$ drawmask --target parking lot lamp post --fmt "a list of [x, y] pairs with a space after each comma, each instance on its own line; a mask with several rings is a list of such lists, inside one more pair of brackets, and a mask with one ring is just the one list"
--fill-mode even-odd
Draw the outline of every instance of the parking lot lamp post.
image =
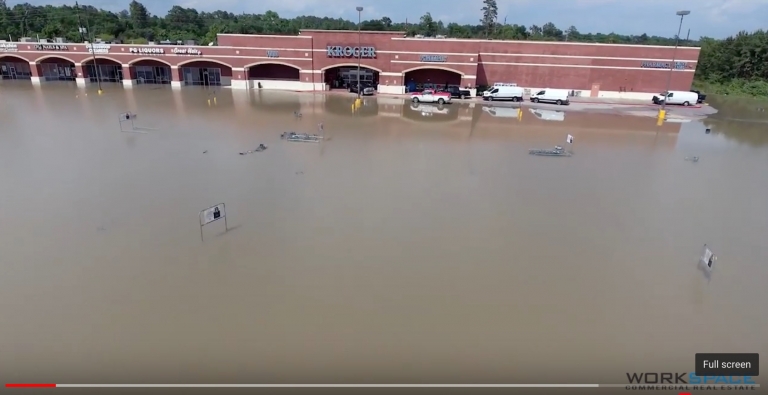
[[[667, 96], [669, 95], [669, 91], [673, 72], [676, 68], [676, 54], [679, 43], [679, 40], [684, 16], [689, 15], [690, 11], [686, 10], [676, 11], [676, 15], [680, 16], [680, 20], [678, 32], [676, 36], [675, 46], [673, 51], [672, 60], [669, 72], [665, 91]], [[667, 98], [666, 96], [663, 102], [662, 101], [662, 106], [659, 112], [659, 121], [661, 122], [666, 116], [666, 106]]]
[[360, 84], [361, 82], [360, 78], [361, 68], [361, 58], [362, 54], [361, 41], [361, 14], [363, 10], [363, 7], [359, 6], [355, 8], [358, 12], [358, 47], [357, 51], [358, 55], [357, 76], [357, 94], [359, 99], [361, 95], [361, 88]]

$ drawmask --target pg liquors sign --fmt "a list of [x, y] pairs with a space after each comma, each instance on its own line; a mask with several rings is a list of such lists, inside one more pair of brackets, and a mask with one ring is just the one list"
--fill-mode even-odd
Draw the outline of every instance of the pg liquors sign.
[[135, 48], [129, 48], [129, 53], [134, 54], [144, 54], [157, 55], [161, 55], [165, 54], [165, 50], [163, 48], [141, 47], [137, 47]]

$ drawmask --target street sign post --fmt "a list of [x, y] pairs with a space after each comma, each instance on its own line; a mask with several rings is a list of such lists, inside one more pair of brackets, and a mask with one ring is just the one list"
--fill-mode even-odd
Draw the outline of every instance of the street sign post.
[[224, 203], [220, 203], [200, 211], [199, 216], [200, 221], [200, 225], [201, 241], [204, 241], [203, 230], [204, 226], [222, 219], [224, 220], [225, 227], [225, 231], [228, 231], [228, 227], [226, 215], [226, 209]]

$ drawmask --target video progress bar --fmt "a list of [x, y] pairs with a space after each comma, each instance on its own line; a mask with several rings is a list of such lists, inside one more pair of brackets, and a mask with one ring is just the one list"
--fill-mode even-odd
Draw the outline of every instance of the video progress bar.
[[588, 388], [611, 387], [623, 387], [627, 384], [64, 384], [42, 383], [10, 383], [5, 385], [6, 388]]

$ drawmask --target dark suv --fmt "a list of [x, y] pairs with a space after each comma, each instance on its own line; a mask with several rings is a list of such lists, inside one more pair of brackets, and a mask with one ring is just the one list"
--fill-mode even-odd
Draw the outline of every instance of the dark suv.
[[[361, 95], [368, 96], [374, 95], [375, 93], [375, 88], [369, 83], [360, 83], [360, 87], [362, 88]], [[358, 88], [357, 83], [351, 83], [348, 88], [350, 93], [357, 93], [359, 92]]]

